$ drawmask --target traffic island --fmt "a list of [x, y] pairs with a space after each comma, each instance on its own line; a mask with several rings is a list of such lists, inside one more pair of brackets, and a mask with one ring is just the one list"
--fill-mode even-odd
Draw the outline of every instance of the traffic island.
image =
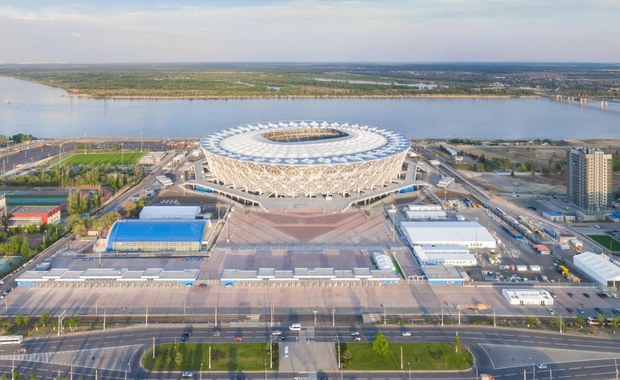
[[179, 371], [224, 371], [228, 372], [278, 370], [278, 344], [273, 344], [271, 353], [273, 360], [273, 364], [270, 369], [270, 343], [219, 343], [215, 344], [201, 343], [172, 343], [170, 344], [162, 344], [155, 347], [155, 356], [152, 349], [146, 352], [142, 359], [142, 364], [147, 370], [160, 372]]
[[[373, 348], [373, 343], [339, 343], [340, 360], [343, 370], [362, 371], [387, 371], [410, 370], [414, 371], [443, 370], [467, 370], [473, 366], [473, 358], [471, 353], [459, 345], [458, 349], [453, 343], [390, 343], [387, 350], [383, 356]], [[401, 347], [402, 349], [402, 364], [401, 361]]]

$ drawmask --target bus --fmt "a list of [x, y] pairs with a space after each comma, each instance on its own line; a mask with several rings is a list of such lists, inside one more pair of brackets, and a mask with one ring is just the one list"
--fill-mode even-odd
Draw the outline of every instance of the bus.
[[0, 345], [17, 344], [21, 344], [23, 340], [23, 336], [21, 335], [7, 335], [3, 336], [0, 336]]

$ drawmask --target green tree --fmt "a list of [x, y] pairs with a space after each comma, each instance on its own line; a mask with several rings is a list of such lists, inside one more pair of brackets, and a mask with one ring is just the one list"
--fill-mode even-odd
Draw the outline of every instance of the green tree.
[[42, 313], [40, 317], [40, 321], [43, 326], [46, 327], [49, 322], [51, 317], [49, 313]]
[[20, 312], [15, 318], [15, 323], [19, 328], [23, 323], [23, 316]]
[[175, 357], [175, 361], [178, 366], [182, 366], [181, 365], [183, 362], [183, 356], [181, 352], [179, 351], [177, 351]]
[[582, 328], [585, 326], [586, 322], [585, 318], [583, 316], [579, 315], [576, 318], [576, 322], [579, 327]]
[[600, 313], [599, 313], [596, 318], [596, 320], [600, 325], [601, 327], [604, 326], [607, 320], [606, 316], [604, 314]]
[[455, 353], [459, 353], [457, 352], [462, 351], [462, 347], [460, 339], [458, 336], [455, 336], [454, 339]]
[[615, 328], [614, 329], [614, 330], [618, 328], [619, 325], [620, 327], [620, 315], [615, 315], [611, 320], [611, 327]]
[[381, 357], [386, 357], [390, 352], [390, 347], [389, 342], [385, 336], [380, 330], [376, 335], [372, 343], [372, 347], [374, 352]]
[[30, 380], [36, 380], [37, 378], [36, 374], [34, 373], [33, 372], [30, 376]]
[[22, 318], [22, 322], [24, 326], [25, 327], [29, 326], [30, 322], [30, 316], [28, 315], [24, 315]]

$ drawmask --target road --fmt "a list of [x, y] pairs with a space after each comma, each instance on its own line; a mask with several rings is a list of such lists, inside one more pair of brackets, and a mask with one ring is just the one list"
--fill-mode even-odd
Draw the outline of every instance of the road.
[[[133, 379], [162, 379], [179, 378], [178, 374], [165, 374], [148, 373], [139, 366], [140, 356], [152, 346], [154, 338], [157, 344], [178, 342], [186, 327], [182, 325], [158, 325], [152, 326], [79, 333], [27, 339], [22, 346], [28, 349], [28, 361], [16, 361], [15, 365], [23, 375], [36, 371], [38, 379], [60, 376], [69, 377], [71, 360], [55, 357], [53, 365], [46, 361], [46, 353], [76, 351], [88, 359], [82, 367], [74, 363], [73, 375], [85, 379], [95, 378], [95, 371], [99, 379], [121, 379], [126, 377]], [[380, 327], [390, 342], [452, 342], [457, 334], [463, 345], [471, 349], [476, 358], [477, 371], [493, 373], [499, 379], [522, 378], [524, 368], [529, 379], [532, 374], [532, 361], [526, 357], [512, 365], [494, 368], [494, 363], [502, 360], [502, 355], [490, 354], [480, 344], [502, 346], [508, 351], [515, 346], [550, 350], [567, 349], [584, 353], [590, 351], [597, 355], [613, 355], [620, 358], [620, 338], [615, 340], [588, 336], [559, 334], [533, 330], [515, 330], [495, 328], [467, 327], [427, 327], [406, 328], [412, 333], [412, 337], [402, 337], [400, 327], [373, 326], [356, 329], [349, 327], [317, 327], [306, 332], [310, 340], [320, 342], [351, 342], [351, 332], [356, 331], [360, 333], [363, 341], [370, 342]], [[584, 357], [583, 361], [568, 361], [564, 363], [547, 363], [548, 369], [537, 374], [536, 379], [549, 379], [549, 368], [554, 378], [579, 379], [606, 379], [615, 376], [614, 359], [591, 360]], [[269, 327], [223, 327], [221, 337], [213, 337], [211, 325], [195, 325], [189, 342], [232, 342], [235, 336], [242, 336], [245, 342], [266, 342], [271, 339]], [[407, 379], [409, 374], [407, 370], [398, 372], [356, 373], [343, 373], [344, 379]], [[474, 371], [451, 373], [413, 373], [415, 379], [474, 379]], [[7, 373], [13, 364], [10, 355], [15, 352], [15, 347], [0, 347], [0, 372]], [[204, 378], [230, 379], [235, 373], [208, 374]], [[292, 379], [301, 374], [269, 374], [269, 378]], [[263, 379], [265, 373], [243, 373], [244, 378]], [[285, 331], [288, 341], [295, 341], [300, 333]], [[339, 378], [339, 373], [327, 374], [329, 378]], [[109, 347], [117, 347], [114, 354]]]

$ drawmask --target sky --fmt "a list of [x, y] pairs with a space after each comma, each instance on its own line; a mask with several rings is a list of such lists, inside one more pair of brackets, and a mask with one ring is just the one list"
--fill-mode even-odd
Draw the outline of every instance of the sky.
[[0, 5], [0, 63], [241, 62], [532, 62], [620, 62], [620, 0], [313, 0], [133, 0], [1, 0]]

